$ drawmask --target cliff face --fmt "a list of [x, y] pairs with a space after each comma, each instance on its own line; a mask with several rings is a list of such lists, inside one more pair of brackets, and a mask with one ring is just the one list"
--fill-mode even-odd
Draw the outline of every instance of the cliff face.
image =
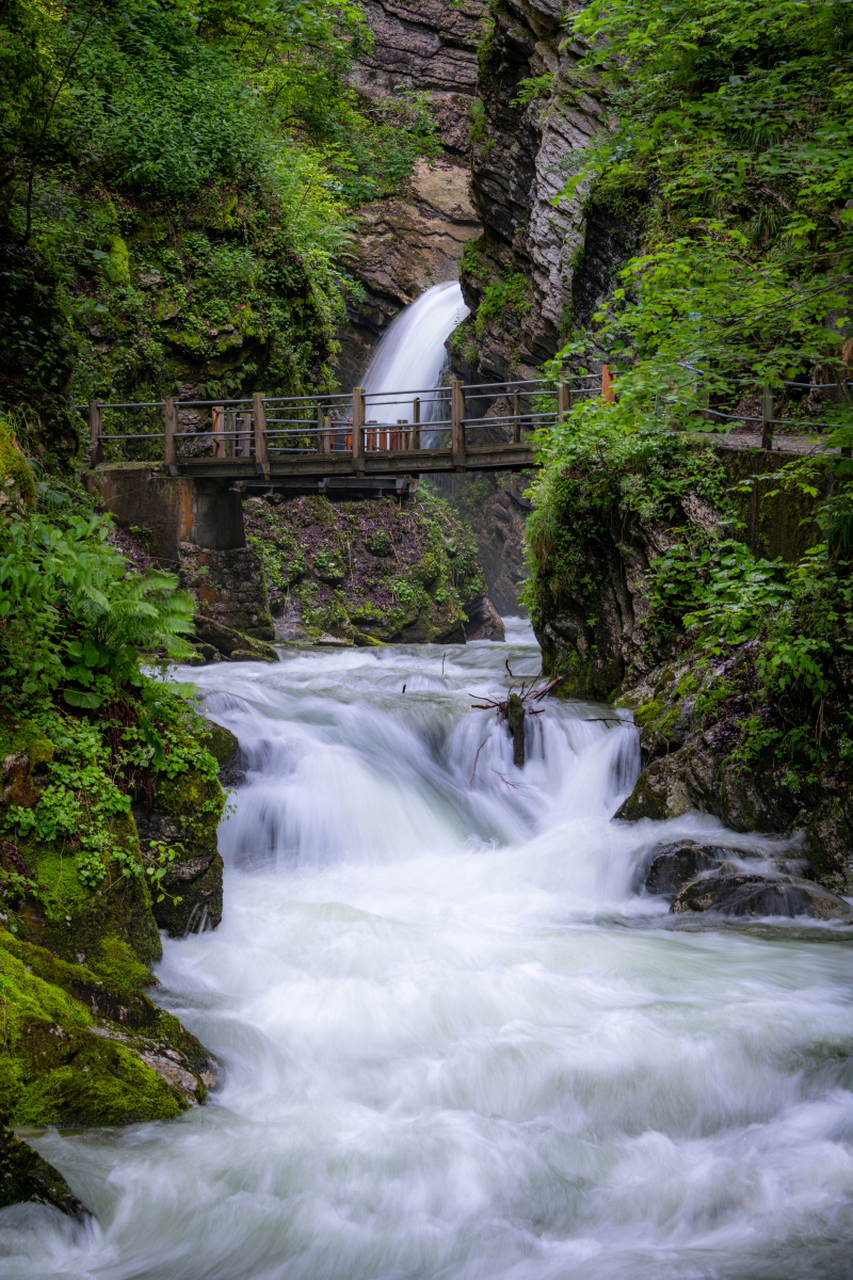
[[374, 38], [373, 52], [358, 59], [350, 78], [363, 97], [380, 101], [397, 85], [412, 93], [428, 92], [444, 153], [438, 162], [419, 162], [405, 189], [396, 196], [363, 205], [356, 214], [357, 233], [350, 249], [348, 270], [364, 287], [364, 298], [348, 305], [348, 322], [340, 334], [341, 349], [336, 360], [336, 372], [344, 389], [357, 383], [378, 339], [395, 315], [433, 284], [458, 278], [463, 247], [483, 230], [471, 200], [466, 162], [472, 111], [477, 89], [477, 48], [486, 7], [482, 0], [465, 0], [457, 5], [445, 0], [412, 0], [396, 5], [387, 0], [368, 0], [364, 7]]
[[465, 259], [462, 281], [465, 298], [474, 313], [457, 343], [484, 377], [499, 379], [516, 373], [525, 376], [553, 356], [572, 325], [585, 322], [608, 289], [614, 271], [634, 242], [635, 231], [627, 219], [609, 210], [588, 205], [581, 187], [570, 200], [559, 196], [600, 125], [601, 105], [574, 77], [582, 49], [574, 44], [562, 47], [565, 6], [558, 0], [502, 0], [491, 8], [481, 49], [478, 103], [474, 106], [471, 151], [472, 197], [485, 234]]
[[461, 161], [444, 158], [434, 163], [418, 162], [405, 192], [396, 197], [370, 203], [357, 212], [358, 233], [353, 242], [347, 268], [364, 287], [364, 298], [348, 307], [348, 323], [341, 335], [341, 351], [337, 359], [337, 371], [344, 390], [356, 385], [379, 336], [401, 310], [434, 284], [458, 278], [460, 260], [465, 244], [480, 233], [481, 227], [470, 197], [468, 175]]
[[374, 36], [374, 52], [360, 58], [350, 79], [365, 96], [380, 99], [399, 84], [409, 91], [430, 93], [440, 136], [447, 152], [463, 158], [467, 151], [469, 111], [476, 93], [477, 71], [477, 45], [480, 38], [480, 21], [487, 8], [481, 0], [465, 0], [456, 6], [447, 0], [410, 0], [396, 4], [386, 0], [366, 0], [363, 7]]

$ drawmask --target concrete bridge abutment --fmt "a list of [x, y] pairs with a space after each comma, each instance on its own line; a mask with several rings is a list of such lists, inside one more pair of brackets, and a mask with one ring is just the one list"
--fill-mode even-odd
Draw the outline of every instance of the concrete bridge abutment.
[[128, 462], [101, 465], [87, 475], [88, 488], [115, 517], [120, 526], [135, 531], [151, 556], [165, 564], [176, 566], [180, 561], [180, 543], [190, 543], [209, 550], [228, 551], [246, 547], [241, 494], [229, 481], [170, 475], [165, 467], [149, 463]]

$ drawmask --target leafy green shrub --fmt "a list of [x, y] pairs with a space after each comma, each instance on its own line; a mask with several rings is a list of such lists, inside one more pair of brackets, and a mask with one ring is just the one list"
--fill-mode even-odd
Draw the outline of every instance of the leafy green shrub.
[[177, 654], [180, 650], [179, 635], [192, 629], [192, 603], [186, 593], [178, 591], [175, 576], [159, 571], [142, 574], [132, 571], [108, 543], [110, 523], [70, 500], [65, 508], [52, 506], [49, 519], [40, 511], [0, 510], [0, 650], [4, 663], [0, 679], [0, 698], [12, 705], [30, 698], [60, 694], [67, 705], [82, 708], [100, 708], [147, 684], [140, 667], [139, 652]]
[[528, 295], [528, 282], [523, 274], [504, 271], [498, 280], [491, 283], [485, 289], [475, 317], [475, 331], [478, 337], [483, 334], [490, 320], [498, 320], [503, 326], [507, 320], [507, 311], [521, 317], [529, 313], [531, 305]]

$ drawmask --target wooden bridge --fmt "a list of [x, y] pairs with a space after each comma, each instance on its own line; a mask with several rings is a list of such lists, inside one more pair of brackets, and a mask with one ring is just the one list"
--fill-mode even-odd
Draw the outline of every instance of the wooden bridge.
[[[395, 485], [400, 490], [417, 483], [417, 476], [434, 473], [521, 470], [536, 465], [531, 433], [554, 424], [566, 414], [573, 400], [598, 394], [600, 375], [585, 375], [558, 384], [544, 379], [467, 386], [454, 378], [446, 388], [372, 393], [356, 387], [352, 393], [295, 397], [268, 397], [261, 393], [245, 399], [218, 402], [169, 398], [160, 402], [102, 404], [94, 399], [80, 409], [88, 412], [91, 468], [144, 460], [164, 463], [172, 475], [197, 480], [227, 481], [248, 487], [345, 486]], [[142, 430], [128, 430], [135, 420]]]

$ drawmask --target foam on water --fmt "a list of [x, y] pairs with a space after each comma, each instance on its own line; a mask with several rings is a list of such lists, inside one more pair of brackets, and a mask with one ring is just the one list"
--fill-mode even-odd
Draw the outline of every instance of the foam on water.
[[665, 905], [636, 892], [640, 852], [656, 839], [701, 834], [732, 841], [712, 819], [694, 815], [670, 824], [615, 825], [609, 820], [640, 766], [634, 729], [601, 720], [602, 708], [549, 701], [527, 727], [528, 764], [515, 769], [509, 739], [492, 712], [471, 711], [472, 695], [493, 696], [506, 688], [505, 658], [517, 677], [538, 672], [538, 652], [522, 623], [514, 623], [508, 645], [289, 652], [281, 665], [225, 664], [191, 672], [211, 713], [240, 737], [247, 776], [220, 836], [226, 868], [225, 915], [219, 930], [165, 944], [159, 997], [223, 1060], [228, 1077], [209, 1105], [170, 1124], [40, 1137], [36, 1143], [99, 1213], [99, 1224], [76, 1230], [45, 1209], [0, 1212], [0, 1274], [21, 1277], [107, 1277], [111, 1280], [683, 1280], [796, 1280], [853, 1275], [849, 1238], [853, 1219], [853, 950], [827, 930], [824, 943], [666, 929]]

